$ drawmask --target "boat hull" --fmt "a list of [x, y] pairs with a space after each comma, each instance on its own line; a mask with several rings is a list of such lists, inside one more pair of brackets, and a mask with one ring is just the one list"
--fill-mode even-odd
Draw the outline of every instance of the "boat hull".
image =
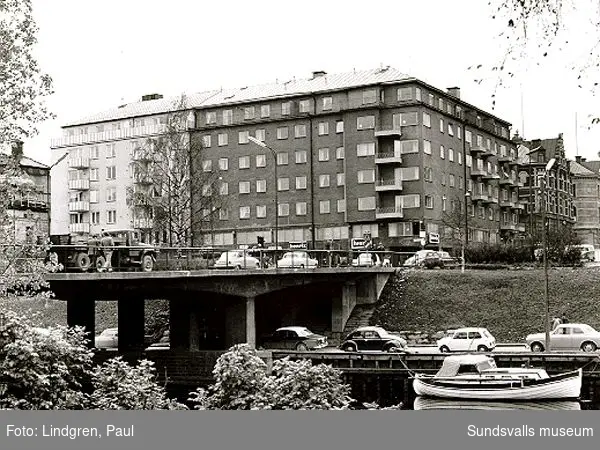
[[540, 380], [490, 380], [482, 379], [478, 381], [455, 378], [449, 378], [443, 379], [425, 375], [417, 375], [413, 382], [413, 389], [417, 395], [439, 398], [483, 400], [540, 400], [563, 399], [577, 399], [580, 395], [582, 380], [582, 369], [570, 372]]
[[578, 401], [568, 400], [521, 401], [508, 401], [494, 402], [475, 400], [437, 399], [419, 396], [414, 401], [413, 410], [456, 410], [460, 409], [469, 410], [527, 410], [538, 411], [561, 410], [582, 410]]

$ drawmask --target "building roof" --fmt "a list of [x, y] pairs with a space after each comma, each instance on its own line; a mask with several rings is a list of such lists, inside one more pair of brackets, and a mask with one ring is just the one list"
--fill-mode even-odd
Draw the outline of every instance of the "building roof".
[[545, 139], [536, 139], [528, 141], [524, 141], [523, 145], [529, 148], [529, 154], [538, 148], [545, 150], [545, 160], [548, 161], [552, 158], [565, 158], [564, 144], [563, 140], [562, 133], [560, 133], [557, 138]]
[[[24, 155], [23, 155], [18, 163], [22, 167], [36, 168], [43, 169], [49, 169], [49, 166], [33, 159]], [[5, 164], [11, 155], [4, 153], [0, 153], [0, 164]]]
[[[187, 105], [189, 109], [202, 108], [291, 96], [343, 89], [361, 86], [393, 82], [411, 79], [408, 75], [388, 66], [384, 68], [335, 74], [327, 74], [323, 72], [308, 79], [295, 79], [287, 81], [223, 90], [214, 90], [187, 95]], [[174, 111], [180, 97], [172, 97], [153, 100], [140, 101], [124, 105], [68, 123], [65, 127], [116, 120], [134, 117], [158, 114]]]
[[570, 164], [570, 171], [571, 175], [581, 177], [597, 177], [599, 172], [595, 172], [587, 168], [581, 164], [575, 161], [571, 161]]
[[588, 169], [596, 174], [600, 172], [600, 161], [585, 161], [583, 160], [579, 163]]

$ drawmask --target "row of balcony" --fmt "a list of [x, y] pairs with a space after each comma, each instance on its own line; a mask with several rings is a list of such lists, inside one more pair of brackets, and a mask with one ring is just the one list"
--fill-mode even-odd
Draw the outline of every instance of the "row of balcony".
[[[69, 233], [90, 233], [90, 223], [83, 222], [81, 223], [73, 223], [69, 224]], [[133, 219], [133, 227], [137, 229], [149, 229], [153, 228], [153, 220], [146, 218]]]
[[514, 231], [525, 232], [525, 225], [520, 224], [511, 222], [501, 222], [500, 225], [500, 229], [504, 231]]
[[51, 140], [51, 148], [69, 147], [71, 146], [84, 145], [123, 139], [134, 138], [159, 134], [166, 131], [166, 124], [160, 124], [158, 125], [154, 125], [138, 127], [125, 128], [118, 130], [114, 130], [94, 133], [82, 134], [72, 136], [68, 136]]

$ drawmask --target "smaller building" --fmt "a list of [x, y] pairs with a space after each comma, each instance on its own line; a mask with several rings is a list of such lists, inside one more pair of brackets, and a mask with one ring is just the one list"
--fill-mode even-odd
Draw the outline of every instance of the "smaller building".
[[600, 161], [588, 161], [584, 158], [577, 156], [575, 161], [571, 161], [570, 171], [574, 186], [574, 200], [575, 218], [574, 229], [582, 244], [591, 244], [596, 248], [600, 248]]

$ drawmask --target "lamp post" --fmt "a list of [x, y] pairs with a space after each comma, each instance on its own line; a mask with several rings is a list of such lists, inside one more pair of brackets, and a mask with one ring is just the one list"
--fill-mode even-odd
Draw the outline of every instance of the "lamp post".
[[465, 194], [465, 231], [462, 244], [461, 258], [462, 258], [461, 272], [464, 273], [465, 269], [465, 251], [468, 244], [468, 201], [470, 198], [471, 194], [468, 190]]
[[546, 211], [547, 205], [546, 192], [548, 180], [548, 174], [555, 163], [557, 159], [553, 158], [548, 161], [543, 174], [542, 191], [542, 221], [543, 231], [542, 235], [543, 241], [543, 259], [545, 279], [545, 333], [546, 351], [551, 351], [550, 332], [550, 313], [549, 290], [548, 262], [547, 251], [547, 238]]
[[268, 146], [263, 142], [251, 136], [248, 136], [249, 141], [259, 146], [270, 150], [273, 156], [274, 166], [274, 174], [275, 204], [275, 252], [274, 256], [275, 262], [275, 267], [278, 267], [277, 253], [278, 249], [278, 191], [277, 162], [277, 155], [274, 149]]

